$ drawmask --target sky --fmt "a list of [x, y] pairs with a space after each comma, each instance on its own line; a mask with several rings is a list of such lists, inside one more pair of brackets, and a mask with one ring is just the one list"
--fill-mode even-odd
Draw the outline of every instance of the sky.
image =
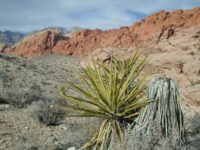
[[118, 28], [121, 26], [125, 26], [130, 25], [136, 21], [140, 20], [146, 16], [163, 9], [170, 11], [178, 9], [190, 9], [194, 7], [200, 7], [200, 0], [0, 0], [0, 30], [2, 31], [7, 30], [23, 32], [29, 32], [35, 30], [41, 29], [47, 27], [56, 26], [63, 27], [69, 30], [72, 26], [76, 26], [84, 28], [89, 28], [93, 29], [98, 28], [105, 30], [107, 29]]

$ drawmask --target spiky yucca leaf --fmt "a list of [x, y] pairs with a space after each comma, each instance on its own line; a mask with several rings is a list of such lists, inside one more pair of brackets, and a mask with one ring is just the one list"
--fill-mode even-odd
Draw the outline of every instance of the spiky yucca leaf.
[[81, 95], [80, 97], [67, 94], [67, 89], [64, 87], [61, 88], [60, 93], [62, 97], [66, 99], [68, 103], [66, 106], [67, 111], [71, 111], [77, 114], [77, 116], [95, 117], [99, 117], [103, 118], [102, 124], [99, 130], [93, 137], [90, 141], [83, 146], [83, 150], [91, 146], [94, 146], [94, 149], [107, 149], [104, 147], [108, 147], [111, 135], [115, 132], [119, 139], [123, 137], [123, 122], [129, 123], [133, 121], [138, 114], [140, 108], [144, 106], [149, 102], [144, 97], [144, 91], [146, 87], [145, 80], [145, 75], [140, 74], [146, 62], [147, 58], [139, 59], [139, 51], [136, 51], [133, 55], [129, 61], [121, 60], [114, 58], [113, 57], [110, 66], [96, 64], [93, 60], [92, 68], [88, 63], [85, 68], [82, 68], [83, 74], [81, 78], [85, 87], [78, 85], [69, 82], [69, 89], [74, 91]]

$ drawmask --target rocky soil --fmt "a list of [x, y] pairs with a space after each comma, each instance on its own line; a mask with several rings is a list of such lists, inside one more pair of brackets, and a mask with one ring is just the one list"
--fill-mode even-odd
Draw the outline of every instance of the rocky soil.
[[74, 147], [78, 148], [88, 140], [96, 130], [99, 122], [93, 118], [85, 119], [87, 118], [65, 118], [60, 125], [56, 126], [48, 126], [44, 125], [29, 117], [28, 114], [27, 109], [23, 109], [15, 108], [9, 105], [0, 105], [0, 149], [5, 150], [65, 150], [70, 147]]
[[[23, 94], [29, 91], [36, 96], [40, 94], [44, 99], [39, 98], [41, 102], [48, 98], [51, 102], [60, 99], [58, 92], [58, 87], [63, 84], [67, 80], [77, 82], [80, 58], [58, 55], [48, 55], [30, 59], [20, 58], [7, 55], [0, 55], [0, 129], [0, 149], [13, 150], [31, 149], [33, 150], [37, 149], [41, 150], [66, 149], [72, 146], [80, 147], [94, 132], [99, 123], [98, 119], [92, 118], [88, 119], [84, 118], [66, 118], [57, 125], [55, 126], [48, 126], [39, 122], [38, 120], [31, 117], [33, 108], [36, 112], [38, 105], [34, 106], [33, 97], [27, 97], [32, 98], [31, 102], [26, 105], [19, 105], [17, 101], [23, 102], [24, 95]], [[34, 87], [39, 87], [41, 93], [37, 93], [33, 91]], [[14, 107], [12, 103], [18, 105]], [[14, 96], [15, 100], [11, 100]]]
[[1, 83], [0, 85], [2, 89], [6, 88], [12, 90], [18, 90], [16, 91], [23, 90], [21, 91], [26, 90], [25, 91], [31, 88], [31, 87], [38, 86], [42, 89], [42, 93], [51, 97], [55, 97], [58, 91], [57, 91], [59, 84], [64, 82], [64, 81], [68, 80], [72, 81], [77, 76], [74, 76], [76, 71], [77, 71], [79, 62], [80, 59], [75, 58], [67, 56], [57, 55], [46, 55], [46, 56], [29, 59], [27, 59], [6, 55], [0, 55], [0, 59]]

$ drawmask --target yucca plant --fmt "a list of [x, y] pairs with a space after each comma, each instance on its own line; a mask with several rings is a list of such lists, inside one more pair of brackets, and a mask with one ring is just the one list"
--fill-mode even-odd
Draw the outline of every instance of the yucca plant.
[[153, 102], [146, 106], [142, 111], [136, 120], [137, 120], [138, 123], [141, 130], [142, 129], [148, 133], [152, 122], [158, 122], [159, 126], [162, 130], [162, 133], [164, 137], [169, 137], [174, 134], [172, 133], [175, 131], [179, 133], [178, 137], [179, 142], [181, 143], [185, 142], [186, 139], [184, 125], [184, 119], [182, 111], [180, 104], [180, 99], [178, 89], [175, 81], [170, 78], [163, 76], [165, 77], [157, 77], [152, 80], [149, 85], [147, 89], [147, 97], [153, 101]]
[[[110, 140], [113, 135], [117, 135], [117, 139], [121, 140], [123, 138], [123, 134], [126, 123], [127, 124], [133, 123], [135, 118], [138, 116], [139, 110], [149, 102], [144, 96], [144, 91], [146, 87], [145, 81], [146, 75], [141, 75], [141, 72], [147, 60], [147, 57], [140, 59], [140, 54], [137, 50], [127, 62], [125, 58], [121, 60], [112, 57], [112, 63], [108, 65], [102, 64], [98, 64], [93, 61], [92, 66], [88, 64], [84, 67], [82, 67], [83, 74], [81, 77], [83, 86], [68, 82], [69, 88], [62, 87], [60, 91], [61, 96], [67, 101], [66, 110], [74, 113], [73, 115], [81, 117], [98, 117], [102, 118], [102, 122], [100, 128], [94, 135], [89, 142], [84, 145], [81, 149], [86, 149], [92, 146], [94, 150], [103, 150], [108, 149], [109, 143], [110, 145]], [[67, 90], [72, 90], [78, 93], [81, 96], [76, 96], [67, 94]]]

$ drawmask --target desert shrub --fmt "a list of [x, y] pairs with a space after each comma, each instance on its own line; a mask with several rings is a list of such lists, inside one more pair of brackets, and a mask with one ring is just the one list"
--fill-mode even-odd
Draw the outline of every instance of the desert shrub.
[[194, 131], [196, 133], [200, 133], [200, 114], [196, 113], [193, 117], [189, 118], [188, 119], [188, 120], [192, 126], [192, 131]]
[[191, 146], [192, 147], [197, 149], [198, 150], [200, 146], [200, 114], [198, 113], [196, 113], [193, 117], [189, 116], [191, 117], [187, 118], [186, 129], [188, 142]]
[[[5, 71], [0, 71], [0, 91], [2, 91], [4, 82], [3, 81], [8, 79], [9, 77]], [[5, 99], [2, 95], [2, 92], [0, 92], [0, 104], [2, 104], [7, 103]]]
[[1, 53], [0, 55], [0, 59], [1, 59], [11, 62], [15, 61], [17, 58], [16, 56], [5, 54]]
[[30, 87], [30, 88], [26, 90], [22, 90], [17, 88], [12, 88], [8, 87], [3, 88], [1, 95], [1, 99], [2, 99], [7, 103], [15, 106], [16, 107], [22, 108], [28, 106], [26, 105], [30, 105], [33, 102], [38, 100], [41, 99], [42, 96], [40, 87], [36, 86], [34, 86]]
[[39, 122], [48, 126], [54, 126], [59, 125], [62, 119], [63, 119], [64, 113], [62, 110], [58, 110], [56, 106], [55, 102], [53, 103], [48, 100], [41, 100], [37, 102], [33, 102], [27, 109], [27, 112], [30, 117]]
[[123, 145], [124, 145], [123, 149], [126, 150], [168, 150], [193, 150], [193, 148], [189, 145], [186, 144], [182, 145], [179, 144], [179, 131], [178, 133], [177, 129], [172, 129], [173, 132], [169, 132], [171, 133], [166, 138], [162, 133], [162, 129], [160, 125], [160, 122], [156, 121], [154, 121], [150, 123], [149, 128], [149, 132], [143, 132], [143, 130], [138, 130], [137, 127], [136, 127], [131, 130], [127, 129], [125, 133], [125, 139]]
[[5, 99], [1, 98], [0, 99], [0, 104], [7, 104], [7, 101]]
[[0, 71], [0, 80], [5, 80], [9, 78], [8, 74], [4, 71]]
[[[68, 88], [62, 87], [60, 92], [62, 97], [68, 102], [65, 106], [67, 111], [75, 113], [73, 116], [92, 117], [97, 117], [102, 118], [102, 122], [100, 128], [94, 135], [89, 142], [84, 145], [81, 149], [85, 149], [89, 147], [93, 147], [95, 149], [108, 149], [112, 137], [116, 137], [116, 141], [120, 142], [121, 139], [123, 139], [124, 129], [127, 124], [134, 123], [134, 119], [138, 114], [139, 110], [144, 106], [149, 103], [144, 97], [144, 91], [146, 87], [145, 81], [145, 75], [141, 75], [141, 71], [143, 68], [147, 59], [146, 58], [140, 58], [139, 51], [137, 51], [127, 62], [125, 59], [121, 60], [111, 57], [111, 62], [112, 62], [109, 66], [98, 64], [93, 61], [93, 63], [90, 67], [89, 63], [85, 68], [82, 68], [83, 76], [81, 78], [84, 86], [70, 82]], [[79, 95], [75, 96], [77, 95], [67, 94], [69, 90], [73, 91]]]

